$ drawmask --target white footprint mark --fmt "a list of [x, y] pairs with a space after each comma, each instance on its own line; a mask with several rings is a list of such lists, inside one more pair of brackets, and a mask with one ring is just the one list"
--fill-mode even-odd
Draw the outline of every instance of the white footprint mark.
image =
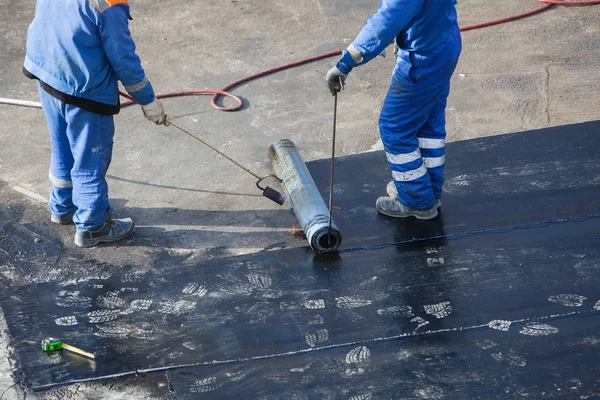
[[344, 309], [352, 309], [367, 306], [371, 304], [370, 300], [356, 298], [348, 297], [339, 297], [335, 299], [337, 303], [337, 307]]
[[430, 267], [443, 266], [445, 262], [445, 259], [442, 257], [439, 257], [435, 258], [427, 258], [427, 265]]
[[598, 311], [600, 311], [600, 301], [598, 301], [595, 305], [593, 309], [593, 310]]
[[88, 297], [78, 296], [64, 296], [66, 297], [61, 297], [57, 299], [57, 305], [62, 307], [73, 308], [85, 308], [91, 306], [92, 299]]
[[272, 286], [273, 282], [271, 276], [264, 274], [249, 274], [248, 273], [247, 278], [251, 284], [258, 288], [262, 289], [266, 289]]
[[554, 334], [558, 332], [558, 329], [549, 325], [545, 324], [537, 323], [530, 323], [523, 327], [520, 332], [522, 334], [532, 336], [544, 336]]
[[110, 291], [100, 296], [96, 299], [96, 303], [101, 307], [111, 309], [124, 307], [126, 303], [125, 300], [119, 297], [119, 291]]
[[283, 290], [279, 289], [267, 289], [262, 291], [262, 297], [269, 299], [278, 299], [282, 297], [284, 293]]
[[435, 246], [427, 246], [425, 250], [427, 254], [433, 254], [441, 252], [442, 248], [443, 247]]
[[514, 366], [518, 366], [522, 367], [526, 365], [527, 363], [526, 359], [511, 350], [507, 351], [509, 352], [503, 353], [501, 352], [493, 353], [492, 356], [495, 360]]
[[320, 315], [316, 315], [312, 317], [311, 318], [308, 322], [308, 325], [320, 325], [324, 324], [324, 318]]
[[129, 287], [125, 287], [120, 289], [120, 292], [125, 293], [129, 293], [138, 292], [139, 290], [139, 288]]
[[81, 293], [78, 291], [71, 291], [63, 290], [58, 293], [59, 298], [60, 297], [69, 296], [77, 296]]
[[471, 183], [467, 180], [468, 176], [469, 175], [460, 175], [453, 178], [451, 179], [449, 183], [458, 186], [469, 186], [470, 184]]
[[143, 272], [134, 272], [132, 273], [127, 273], [123, 275], [122, 274], [121, 282], [126, 283], [133, 283], [140, 282], [144, 279], [145, 273]]
[[158, 312], [165, 314], [169, 314], [180, 315], [187, 313], [195, 309], [197, 303], [192, 301], [181, 300], [176, 302], [169, 301], [161, 303]]
[[130, 303], [130, 307], [135, 310], [148, 310], [153, 303], [153, 300], [141, 299], [137, 299], [139, 300], [134, 300]]
[[582, 306], [584, 302], [587, 298], [583, 296], [571, 294], [558, 294], [560, 295], [549, 296], [548, 300], [556, 304], [557, 304], [569, 307], [578, 307]]
[[416, 317], [412, 319], [409, 321], [417, 323], [419, 325], [413, 330], [413, 334], [417, 333], [418, 330], [423, 327], [429, 324], [429, 322], [420, 317]]
[[413, 394], [420, 398], [431, 400], [441, 400], [445, 398], [443, 390], [438, 387], [431, 386], [427, 387], [421, 388], [413, 390]]
[[320, 329], [312, 333], [308, 333], [305, 335], [305, 339], [307, 343], [310, 347], [314, 347], [319, 344], [325, 342], [329, 339], [329, 333], [327, 329]]
[[98, 311], [93, 311], [87, 314], [90, 323], [102, 323], [114, 320], [118, 318], [119, 311], [113, 310], [96, 310]]
[[78, 324], [78, 322], [75, 316], [70, 316], [66, 317], [55, 318], [55, 323], [60, 326], [73, 326]]
[[365, 346], [360, 346], [353, 349], [346, 355], [345, 360], [346, 364], [361, 364], [367, 362], [370, 356], [370, 350]]
[[215, 391], [217, 387], [216, 385], [217, 381], [216, 377], [211, 377], [195, 382], [190, 388], [190, 392], [195, 393], [205, 393]]
[[199, 346], [198, 347], [195, 343], [188, 341], [184, 342], [181, 344], [188, 349], [193, 351], [197, 349]]
[[397, 318], [407, 318], [415, 316], [413, 312], [411, 306], [390, 306], [377, 310], [377, 314], [382, 315], [389, 315], [393, 316]]
[[493, 320], [489, 322], [488, 326], [493, 329], [503, 331], [509, 331], [509, 329], [511, 325], [511, 321], [501, 320]]
[[304, 303], [305, 308], [310, 309], [326, 309], [324, 300], [320, 299], [317, 300], [309, 300]]
[[346, 355], [345, 360], [347, 367], [345, 372], [347, 376], [358, 375], [364, 373], [364, 368], [370, 356], [370, 351], [367, 347], [363, 346], [358, 347], [353, 349]]
[[208, 292], [208, 291], [205, 286], [198, 284], [200, 283], [193, 282], [189, 283], [183, 288], [182, 293], [188, 295], [194, 295], [200, 297], [204, 297]]
[[450, 302], [440, 302], [442, 303], [431, 305], [425, 305], [424, 310], [426, 314], [435, 316], [436, 318], [441, 319], [449, 315], [452, 311], [452, 307]]
[[370, 393], [366, 394], [363, 394], [350, 397], [349, 400], [372, 400], [372, 394]]

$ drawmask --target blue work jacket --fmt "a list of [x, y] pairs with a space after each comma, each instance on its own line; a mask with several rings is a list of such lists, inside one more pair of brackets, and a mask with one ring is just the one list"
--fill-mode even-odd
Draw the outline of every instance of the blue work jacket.
[[129, 94], [143, 106], [155, 100], [155, 95], [152, 86], [146, 77], [139, 58], [135, 52], [135, 45], [130, 33], [128, 22], [131, 18], [128, 0], [37, 0], [34, 19], [27, 32], [26, 56], [24, 66], [27, 75], [38, 79], [55, 90], [70, 96], [109, 105], [119, 105], [118, 82], [120, 80]]
[[406, 61], [409, 68], [411, 61], [411, 54], [428, 53], [446, 41], [454, 29], [458, 29], [456, 9], [455, 8], [456, 0], [383, 0], [379, 6], [376, 14], [372, 15], [353, 43], [344, 52], [337, 65], [340, 71], [347, 74], [355, 67], [369, 61], [381, 53], [394, 39], [398, 47], [399, 59]]

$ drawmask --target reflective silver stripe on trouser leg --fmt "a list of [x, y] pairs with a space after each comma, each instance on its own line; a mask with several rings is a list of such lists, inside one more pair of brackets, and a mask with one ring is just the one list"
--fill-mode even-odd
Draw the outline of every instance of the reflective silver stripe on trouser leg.
[[427, 169], [423, 163], [419, 168], [412, 170], [404, 172], [392, 171], [393, 178], [395, 181], [406, 182], [413, 181], [418, 179], [422, 177], [427, 173]]
[[423, 149], [438, 149], [445, 148], [445, 139], [420, 138], [418, 138], [419, 142], [419, 147]]
[[145, 76], [141, 81], [133, 85], [125, 86], [125, 90], [126, 89], [128, 93], [134, 93], [138, 91], [143, 89], [149, 82], [147, 78]]
[[415, 151], [408, 153], [395, 155], [390, 153], [386, 152], [387, 161], [393, 164], [404, 164], [415, 161], [421, 158], [420, 148], [415, 150]]
[[423, 157], [423, 161], [425, 166], [428, 168], [433, 168], [440, 167], [444, 165], [446, 160], [445, 155], [444, 156], [438, 157]]
[[53, 172], [49, 172], [49, 176], [48, 174], [49, 179], [53, 185], [59, 188], [71, 188], [74, 186], [73, 185], [72, 181], [68, 181], [60, 179], [56, 177], [51, 173]]

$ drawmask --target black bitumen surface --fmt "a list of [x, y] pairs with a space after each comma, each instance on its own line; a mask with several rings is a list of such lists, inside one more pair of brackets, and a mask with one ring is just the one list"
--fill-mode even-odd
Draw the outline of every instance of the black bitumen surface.
[[[600, 121], [449, 144], [447, 180], [441, 217], [431, 222], [391, 220], [372, 211], [377, 192], [388, 179], [382, 152], [343, 157], [337, 162], [336, 221], [344, 235], [344, 248], [338, 257], [317, 258], [305, 247], [209, 261], [178, 268], [169, 268], [169, 257], [154, 261], [155, 267], [146, 273], [116, 272], [109, 266], [90, 266], [91, 273], [81, 278], [3, 288], [1, 302], [16, 352], [21, 382], [32, 389], [124, 374], [141, 374], [166, 371], [173, 395], [182, 398], [372, 399], [379, 398], [568, 398], [600, 395], [599, 373], [600, 329], [600, 163], [596, 157], [600, 142]], [[98, 354], [95, 363], [66, 353], [45, 355], [38, 346], [43, 336], [54, 336]], [[23, 277], [40, 271], [27, 271], [27, 253], [36, 267], [52, 255], [52, 239], [44, 252], [28, 251], [29, 241], [22, 240], [24, 260], [19, 264]], [[316, 182], [327, 197], [326, 160], [308, 163]], [[9, 221], [3, 221], [3, 234], [21, 231]]]

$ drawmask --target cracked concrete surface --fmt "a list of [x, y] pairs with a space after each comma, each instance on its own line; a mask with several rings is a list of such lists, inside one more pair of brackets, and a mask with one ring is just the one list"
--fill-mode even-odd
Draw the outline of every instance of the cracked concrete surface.
[[[269, 203], [256, 191], [252, 180], [218, 156], [173, 129], [148, 124], [136, 106], [122, 111], [116, 118], [117, 132], [109, 182], [115, 214], [134, 218], [139, 226], [136, 236], [119, 246], [86, 250], [74, 249], [71, 228], [55, 229], [63, 246], [84, 259], [148, 269], [157, 253], [164, 252], [182, 257], [182, 263], [283, 247], [304, 246], [304, 240], [287, 234], [289, 210]], [[600, 7], [559, 7], [527, 19], [463, 34], [463, 54], [453, 80], [447, 115], [449, 141], [564, 124], [600, 118]], [[247, 0], [216, 2], [192, 0], [183, 4], [156, 0], [132, 1], [132, 31], [148, 76], [159, 93], [202, 88], [220, 88], [230, 82], [263, 69], [348, 46], [378, 2], [374, 0], [300, 0], [296, 2]], [[165, 100], [165, 107], [174, 120], [261, 173], [270, 171], [266, 148], [283, 136], [295, 141], [306, 160], [329, 156], [333, 100], [324, 86], [324, 75], [336, 59], [329, 59], [286, 71], [247, 84], [232, 91], [246, 100], [248, 107], [239, 113], [222, 113], [212, 109], [208, 97], [190, 97]], [[0, 180], [21, 191], [0, 198], [23, 203], [29, 211], [23, 213], [22, 222], [35, 222], [47, 217], [43, 200], [48, 190], [49, 139], [41, 110], [0, 105]], [[395, 60], [388, 55], [353, 71], [339, 105], [337, 154], [344, 155], [378, 148], [377, 119]], [[0, 2], [0, 97], [37, 100], [35, 85], [21, 75], [26, 29], [33, 16], [34, 1]], [[43, 398], [153, 398], [144, 385], [166, 385], [167, 376], [71, 386], [39, 394]], [[534, 1], [498, 0], [489, 1], [467, 0], [458, 5], [460, 23], [466, 25], [517, 14], [540, 6]], [[7, 359], [8, 337], [3, 335], [0, 369], [0, 389], [13, 384]], [[17, 399], [17, 391], [10, 389], [4, 399]], [[11, 271], [0, 271], [8, 280]], [[57, 265], [66, 261], [57, 256]]]

